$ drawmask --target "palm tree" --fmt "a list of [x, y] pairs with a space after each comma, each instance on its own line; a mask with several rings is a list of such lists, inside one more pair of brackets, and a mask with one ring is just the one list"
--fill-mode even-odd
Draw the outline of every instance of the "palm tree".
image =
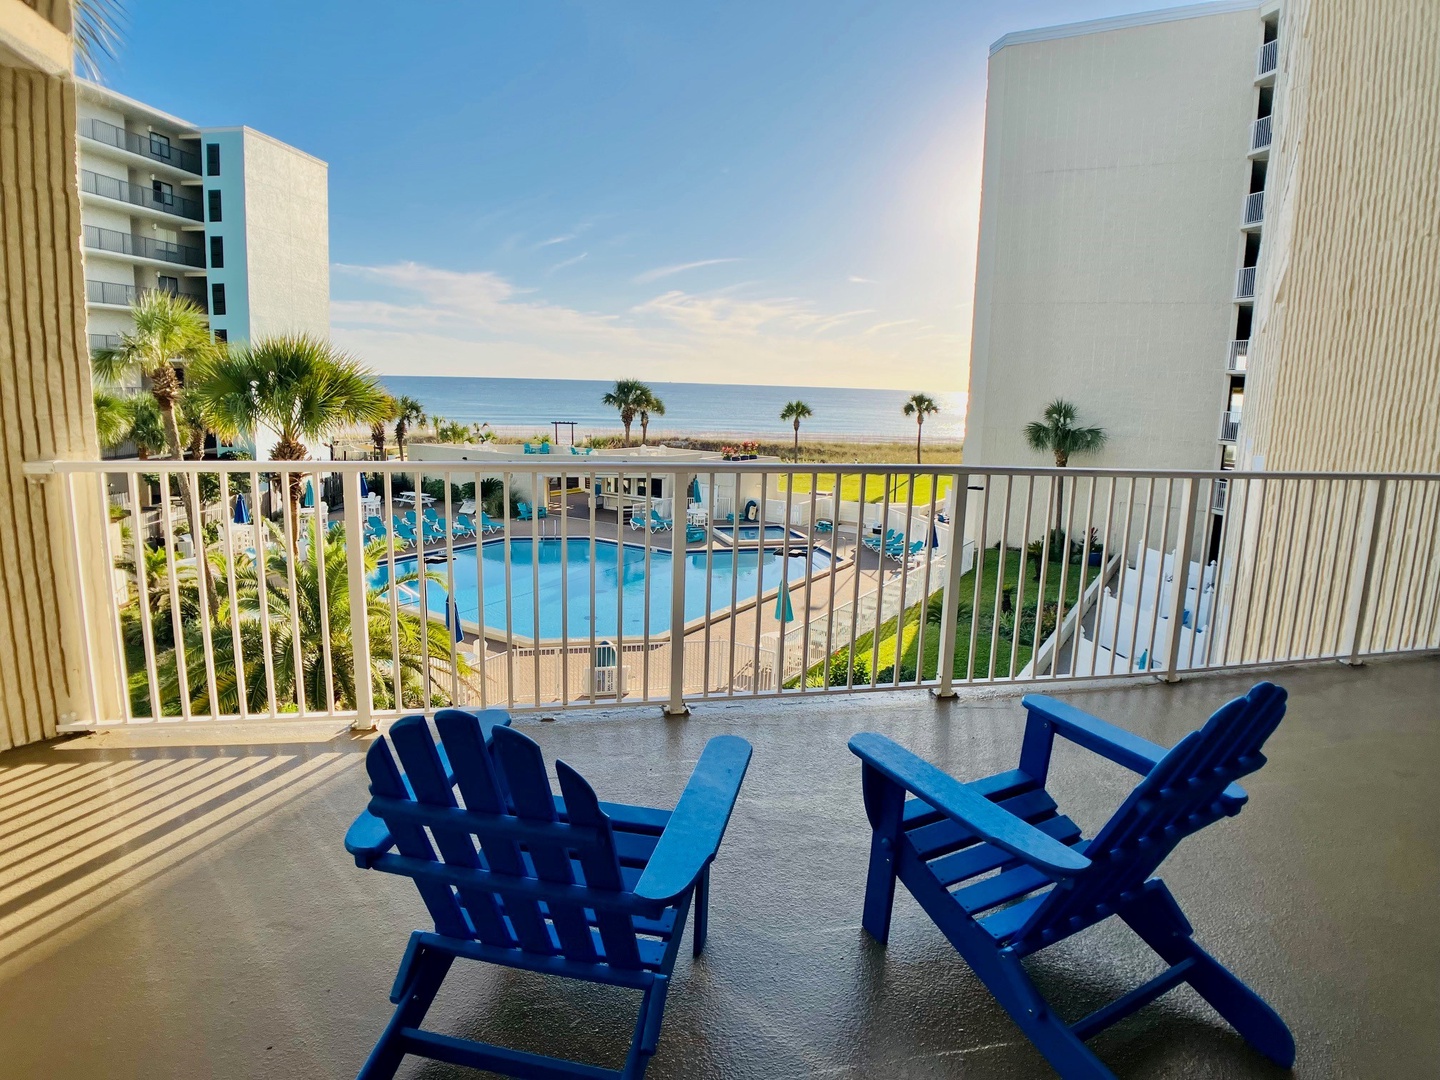
[[645, 386], [644, 393], [639, 402], [639, 415], [642, 431], [642, 446], [646, 444], [648, 436], [648, 425], [651, 414], [661, 416], [665, 415], [665, 406], [662, 400], [658, 398], [650, 387]]
[[931, 396], [918, 392], [911, 395], [902, 406], [902, 412], [905, 416], [914, 417], [917, 424], [916, 459], [917, 464], [921, 464], [921, 442], [925, 418], [941, 411], [938, 404]]
[[[1024, 427], [1024, 436], [1029, 446], [1036, 451], [1053, 453], [1056, 468], [1067, 468], [1071, 454], [1096, 453], [1107, 441], [1107, 433], [1098, 426], [1077, 426], [1078, 411], [1072, 403], [1057, 398], [1045, 407], [1041, 420], [1031, 422]], [[1063, 482], [1056, 484], [1056, 529], [1063, 528]]]
[[781, 421], [792, 421], [794, 430], [794, 459], [798, 464], [798, 437], [802, 419], [813, 417], [813, 412], [810, 406], [802, 400], [796, 400], [787, 403], [783, 408], [780, 414]]
[[653, 398], [653, 392], [644, 382], [631, 379], [616, 380], [613, 389], [602, 396], [602, 405], [618, 409], [624, 429], [624, 439], [626, 446], [630, 444], [632, 424], [643, 403], [648, 397]]
[[[149, 380], [151, 393], [160, 413], [169, 458], [183, 460], [183, 443], [177, 416], [177, 402], [182, 392], [176, 364], [193, 365], [215, 354], [205, 313], [191, 301], [161, 290], [143, 292], [130, 308], [135, 329], [122, 335], [118, 348], [97, 351], [91, 359], [95, 376], [102, 385], [115, 385], [130, 377], [142, 376]], [[175, 477], [192, 537], [203, 536], [191, 497], [191, 485], [188, 476], [180, 474]], [[214, 581], [207, 567], [205, 578], [207, 596], [213, 604], [215, 597]]]
[[398, 452], [401, 460], [405, 460], [405, 437], [411, 425], [423, 425], [425, 418], [425, 410], [423, 405], [415, 399], [408, 396], [402, 396], [396, 400], [393, 419]]
[[[340, 428], [359, 423], [368, 424], [384, 413], [386, 395], [376, 378], [355, 359], [325, 341], [306, 335], [270, 337], [224, 353], [213, 353], [194, 366], [189, 393], [194, 393], [201, 413], [218, 434], [232, 438], [265, 426], [279, 435], [270, 455], [276, 461], [303, 461], [308, 455], [306, 441], [322, 442]], [[291, 545], [295, 544], [302, 479], [299, 473], [290, 473], [288, 489], [292, 526]]]
[[93, 394], [98, 440], [103, 448], [110, 450], [132, 443], [139, 458], [145, 460], [165, 450], [165, 436], [159, 410], [152, 395], [144, 391], [126, 395], [103, 389], [96, 389]]
[[[295, 566], [295, 592], [290, 593], [285, 545], [271, 525], [274, 541], [265, 544], [266, 604], [271, 630], [271, 659], [277, 703], [295, 702], [299, 686], [310, 709], [329, 704], [323, 642], [328, 627], [336, 708], [354, 708], [356, 700], [347, 550], [341, 525], [328, 532], [317, 546], [322, 558], [305, 560]], [[387, 585], [366, 587], [365, 617], [369, 625], [372, 691], [375, 708], [422, 707], [427, 683], [431, 701], [448, 702], [452, 635], [444, 624], [401, 609], [398, 618], [400, 652], [397, 658], [392, 651], [390, 604]], [[243, 672], [247, 707], [254, 713], [269, 708], [258, 584], [259, 567], [249, 554], [236, 554], [236, 595], [224, 597], [211, 630], [220, 710], [238, 713], [239, 689], [237, 669]], [[198, 624], [185, 623], [187, 691], [195, 710], [209, 710], [203, 636]], [[161, 697], [168, 713], [179, 712], [180, 683], [174, 650], [159, 658], [158, 669]], [[365, 579], [372, 580], [380, 565], [383, 544], [369, 544], [364, 553]], [[238, 620], [244, 664], [236, 664], [231, 620]], [[300, 663], [296, 666], [291, 614], [293, 607], [299, 627]], [[472, 673], [463, 655], [457, 651], [455, 673], [463, 679]], [[396, 703], [394, 690], [398, 666], [402, 702]], [[414, 587], [415, 574], [399, 578], [398, 585]], [[426, 579], [443, 589], [443, 578], [431, 572]], [[143, 668], [133, 690], [146, 691]], [[326, 604], [321, 603], [322, 566]]]
[[399, 407], [397, 400], [392, 395], [386, 394], [383, 415], [371, 424], [371, 435], [372, 443], [375, 448], [376, 460], [385, 460], [386, 452], [386, 423], [397, 419]]

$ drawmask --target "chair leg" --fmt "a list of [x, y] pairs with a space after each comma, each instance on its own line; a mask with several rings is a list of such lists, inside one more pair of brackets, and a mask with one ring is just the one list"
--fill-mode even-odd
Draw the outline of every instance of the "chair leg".
[[1167, 962], [1173, 964], [1188, 959], [1195, 961], [1185, 980], [1254, 1048], [1283, 1068], [1292, 1068], [1295, 1058], [1295, 1042], [1287, 1025], [1270, 1005], [1194, 941], [1193, 930], [1173, 897], [1162, 883], [1156, 881], [1147, 885], [1140, 902], [1121, 913], [1126, 923]]
[[654, 982], [644, 993], [629, 1053], [620, 1074], [622, 1080], [642, 1080], [652, 1058], [658, 1047], [658, 1040], [668, 992], [668, 976], [657, 975]]
[[419, 1026], [435, 997], [454, 960], [454, 955], [421, 946], [411, 962], [407, 986], [392, 1018], [358, 1075], [356, 1080], [388, 1080], [393, 1077], [406, 1053], [397, 1038], [403, 1028]]
[[896, 886], [895, 847], [890, 837], [876, 830], [873, 835], [862, 918], [862, 927], [882, 946], [887, 945]]
[[708, 934], [708, 920], [710, 869], [708, 864], [701, 874], [696, 886], [693, 930], [692, 955], [697, 958], [703, 953]]

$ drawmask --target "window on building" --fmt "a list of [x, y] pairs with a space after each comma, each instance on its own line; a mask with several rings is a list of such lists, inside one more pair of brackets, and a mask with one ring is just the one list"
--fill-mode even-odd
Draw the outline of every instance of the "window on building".
[[224, 329], [216, 329], [214, 332], [214, 339], [219, 342], [228, 342], [228, 331]]
[[217, 316], [222, 316], [226, 314], [226, 301], [225, 288], [224, 284], [217, 283], [212, 285], [211, 290], [211, 314]]
[[224, 268], [224, 251], [223, 238], [219, 236], [214, 236], [209, 239], [210, 255], [210, 262], [211, 268], [215, 269]]
[[218, 176], [220, 173], [220, 148], [218, 144], [210, 143], [206, 145], [206, 174], [209, 176]]
[[152, 179], [152, 193], [155, 203], [160, 206], [169, 207], [174, 205], [174, 193], [172, 184], [156, 179]]
[[166, 275], [158, 275], [157, 280], [157, 286], [158, 290], [170, 293], [172, 295], [178, 294], [179, 290], [179, 281], [177, 277]]
[[222, 219], [222, 209], [221, 192], [217, 190], [210, 190], [208, 196], [209, 222], [220, 222]]
[[170, 137], [161, 133], [152, 131], [149, 136], [151, 155], [168, 161], [171, 157], [172, 147]]

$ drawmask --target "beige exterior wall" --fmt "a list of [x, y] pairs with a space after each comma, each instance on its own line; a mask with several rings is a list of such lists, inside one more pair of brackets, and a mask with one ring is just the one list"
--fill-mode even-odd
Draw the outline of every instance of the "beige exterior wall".
[[[84, 330], [85, 317], [76, 167], [74, 83], [66, 74], [46, 74], [32, 66], [0, 66], [0, 750], [54, 735], [61, 718], [91, 716], [91, 674], [116, 671], [111, 638], [98, 632], [86, 635], [78, 616], [77, 577], [61, 481], [31, 479], [22, 471], [25, 461], [97, 457]], [[83, 536], [103, 537], [98, 490], [77, 482]], [[85, 540], [83, 568], [91, 595], [101, 595], [106, 574], [94, 540]], [[118, 685], [94, 686], [102, 712], [118, 713]], [[15, 28], [13, 8], [0, 17], [0, 47]], [[68, 27], [68, 8], [61, 6], [55, 17]], [[22, 54], [0, 48], [11, 61]]]
[[249, 128], [243, 130], [246, 246], [251, 339], [275, 334], [303, 332], [329, 338], [328, 167], [325, 162]]
[[1440, 5], [1431, 0], [1291, 0], [1283, 11], [1275, 141], [1272, 148], [1267, 212], [1239, 465], [1266, 469], [1440, 471]]
[[1233, 330], [1233, 290], [1242, 241], [1239, 225], [1248, 180], [1247, 139], [1255, 104], [1254, 69], [1262, 28], [1258, 6], [1181, 11], [1012, 37], [991, 55], [965, 461], [996, 466], [1051, 464], [1026, 446], [1020, 429], [1057, 396], [1076, 403], [1084, 421], [1105, 427], [1111, 439], [1104, 453], [1073, 463], [1098, 466], [1212, 468], [1219, 463], [1218, 425], [1225, 398], [1225, 350]]

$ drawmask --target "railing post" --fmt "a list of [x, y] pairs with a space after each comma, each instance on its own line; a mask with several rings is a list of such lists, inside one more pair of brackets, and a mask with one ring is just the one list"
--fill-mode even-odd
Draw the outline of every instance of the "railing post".
[[963, 560], [967, 511], [968, 475], [961, 473], [954, 477], [956, 495], [947, 556], [943, 596], [939, 646], [937, 659], [939, 683], [934, 692], [938, 698], [952, 698], [956, 696], [953, 684], [958, 628], [958, 608], [960, 597], [960, 582], [964, 572]]
[[1388, 482], [1384, 477], [1365, 481], [1365, 492], [1357, 534], [1361, 547], [1356, 551], [1352, 571], [1352, 589], [1347, 608], [1340, 652], [1342, 663], [1359, 666], [1362, 632], [1369, 610], [1374, 584], [1373, 580], [1382, 518], [1381, 512]]
[[[350, 614], [350, 628], [354, 669], [355, 711], [352, 729], [362, 731], [372, 730], [377, 726], [373, 714], [374, 709], [368, 620], [366, 616], [368, 593], [364, 559], [364, 538], [359, 471], [347, 471], [342, 473]], [[421, 570], [423, 574], [423, 544], [421, 550]], [[393, 543], [393, 539], [387, 536], [386, 543]]]
[[[1172, 684], [1179, 680], [1178, 663], [1190, 563], [1193, 551], [1194, 527], [1200, 483], [1192, 477], [1185, 480], [1186, 490], [1177, 539], [1174, 597], [1169, 615], [1170, 621], [1170, 637], [1164, 679]], [[1197, 578], [1197, 613], [1203, 584], [1203, 568]], [[1157, 595], [1163, 590], [1163, 561], [1162, 557], [1162, 580]]]
[[684, 661], [686, 557], [686, 533], [689, 487], [692, 480], [691, 474], [677, 472], [673, 477], [671, 517], [672, 590], [670, 618], [670, 656], [668, 697], [663, 711], [666, 716], [676, 717], [689, 715], [690, 711], [684, 700]]

